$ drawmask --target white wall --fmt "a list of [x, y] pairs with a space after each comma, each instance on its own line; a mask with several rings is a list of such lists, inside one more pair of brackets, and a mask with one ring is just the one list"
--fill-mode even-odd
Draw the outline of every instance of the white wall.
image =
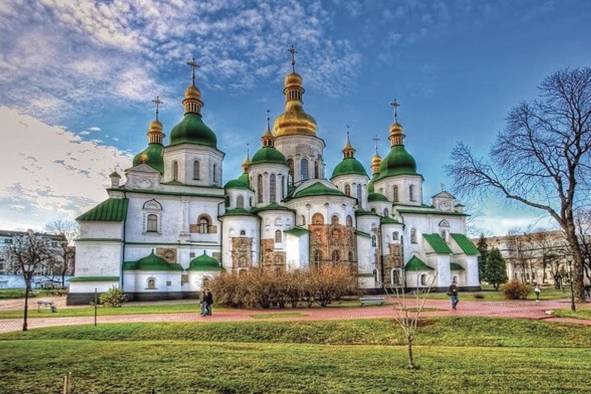
[[[345, 185], [349, 184], [351, 191], [351, 196], [357, 198], [359, 206], [363, 209], [367, 209], [367, 185], [369, 178], [365, 176], [359, 175], [350, 174], [348, 175], [341, 175], [334, 178], [331, 181], [339, 190], [345, 193]], [[361, 199], [357, 194], [357, 185], [361, 183]]]
[[302, 181], [301, 166], [301, 160], [304, 159], [308, 160], [308, 173], [310, 179], [314, 178], [314, 162], [318, 160], [319, 166], [319, 179], [325, 178], [325, 168], [323, 157], [323, 151], [325, 144], [323, 140], [315, 136], [295, 135], [277, 137], [274, 142], [275, 148], [282, 152], [285, 157], [294, 161], [294, 181], [296, 184]]
[[[249, 169], [249, 176], [250, 184], [254, 191], [254, 202], [255, 206], [259, 206], [266, 205], [272, 202], [270, 192], [270, 181], [273, 174], [275, 177], [276, 191], [274, 203], [275, 202], [279, 203], [286, 197], [288, 188], [288, 169], [287, 165], [268, 163], [262, 163], [258, 164], [252, 164]], [[259, 202], [259, 184], [258, 179], [259, 175], [262, 176], [262, 202]]]
[[[386, 196], [390, 201], [394, 201], [394, 195], [393, 186], [398, 185], [398, 204], [421, 206], [423, 199], [423, 193], [422, 188], [423, 180], [421, 176], [417, 175], [400, 175], [380, 179], [374, 183], [374, 191]], [[409, 189], [410, 185], [414, 185], [414, 201], [410, 200]]]
[[251, 248], [253, 253], [252, 260], [254, 265], [257, 266], [259, 261], [259, 248], [260, 244], [259, 223], [259, 218], [255, 216], [227, 216], [222, 218], [223, 222], [222, 247], [222, 263], [223, 267], [229, 270], [234, 267], [234, 262], [232, 258], [232, 248], [231, 237], [240, 237], [241, 231], [245, 231], [245, 237], [253, 238]]
[[[165, 147], [164, 154], [164, 162], [165, 168], [163, 178], [163, 182], [169, 182], [173, 180], [173, 163], [175, 160], [178, 164], [178, 181], [187, 185], [204, 186], [221, 186], [223, 174], [222, 169], [223, 153], [214, 148], [205, 146], [189, 144], [176, 145], [178, 146]], [[193, 162], [197, 159], [200, 164], [199, 179], [194, 179]], [[213, 171], [214, 165], [216, 166], [215, 181]]]

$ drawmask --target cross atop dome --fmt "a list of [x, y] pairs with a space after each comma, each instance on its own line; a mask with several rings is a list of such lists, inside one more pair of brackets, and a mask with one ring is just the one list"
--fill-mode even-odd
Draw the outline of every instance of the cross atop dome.
[[192, 61], [187, 62], [186, 64], [190, 66], [192, 70], [192, 84], [195, 85], [195, 73], [196, 69], [200, 67], [200, 64], [197, 63], [194, 57], [190, 60]]
[[159, 110], [160, 105], [163, 104], [163, 101], [160, 100], [159, 96], [155, 96], [157, 97], [151, 102], [155, 104], [155, 119], [158, 120]]
[[396, 98], [389, 104], [393, 107], [394, 111], [394, 119], [397, 124], [398, 122], [398, 118], [397, 120], [398, 112], [398, 107], [400, 107], [400, 103], [398, 102]]
[[292, 72], [295, 73], [295, 55], [297, 52], [297, 51], [292, 43], [292, 45], [288, 50], [291, 54], [291, 58]]

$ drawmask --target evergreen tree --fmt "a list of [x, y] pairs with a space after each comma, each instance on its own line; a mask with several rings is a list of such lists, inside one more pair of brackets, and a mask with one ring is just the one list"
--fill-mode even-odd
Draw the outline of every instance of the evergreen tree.
[[486, 269], [484, 273], [484, 280], [490, 284], [497, 290], [501, 284], [505, 283], [508, 279], [506, 271], [506, 265], [505, 261], [500, 252], [497, 248], [493, 248], [490, 252], [487, 257], [486, 265]]
[[488, 246], [485, 238], [483, 233], [481, 233], [480, 238], [478, 242], [477, 247], [481, 255], [478, 257], [479, 279], [481, 282], [484, 280], [486, 268], [486, 264], [489, 253]]

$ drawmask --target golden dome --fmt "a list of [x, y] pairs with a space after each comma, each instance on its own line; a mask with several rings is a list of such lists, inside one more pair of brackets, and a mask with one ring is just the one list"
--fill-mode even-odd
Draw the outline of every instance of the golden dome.
[[299, 74], [292, 72], [287, 75], [284, 80], [284, 86], [283, 93], [285, 97], [285, 108], [283, 113], [276, 118], [273, 129], [273, 133], [276, 137], [288, 135], [308, 135], [315, 136], [317, 127], [315, 119], [304, 111], [302, 97], [305, 91], [303, 87], [303, 82], [302, 78]]
[[303, 84], [303, 80], [301, 76], [297, 73], [294, 72], [287, 74], [284, 80], [284, 88], [299, 86], [301, 87]]
[[390, 133], [389, 138], [391, 145], [403, 145], [404, 136], [403, 129], [402, 125], [396, 121], [390, 126]]
[[197, 99], [201, 98], [201, 93], [197, 87], [195, 85], [191, 84], [192, 85], [189, 85], [185, 91], [184, 95], [185, 99], [190, 99], [188, 98]]
[[203, 101], [201, 97], [201, 93], [199, 89], [193, 84], [189, 85], [185, 91], [184, 96], [182, 103], [185, 109], [185, 113], [192, 113], [201, 114], [201, 109], [203, 106]]
[[151, 131], [158, 132], [156, 131], [162, 132], [163, 128], [163, 126], [161, 122], [157, 119], [156, 119], [152, 121], [149, 126], [149, 132], [153, 132]]
[[378, 172], [379, 172], [379, 168], [381, 164], [382, 160], [382, 158], [376, 153], [372, 158], [371, 163], [372, 173], [374, 174]]

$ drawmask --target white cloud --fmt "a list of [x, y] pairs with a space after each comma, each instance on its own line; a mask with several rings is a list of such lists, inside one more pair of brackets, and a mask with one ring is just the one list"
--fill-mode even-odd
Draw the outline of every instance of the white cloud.
[[15, 110], [0, 106], [0, 129], [11, 131], [3, 135], [3, 153], [0, 157], [0, 167], [6, 169], [0, 173], [0, 228], [42, 228], [45, 223], [56, 218], [74, 218], [84, 209], [106, 198], [105, 188], [109, 182], [108, 175], [114, 170], [121, 172], [130, 166], [131, 156], [114, 147], [84, 140], [74, 133], [59, 127], [48, 125], [30, 116], [21, 114]]

